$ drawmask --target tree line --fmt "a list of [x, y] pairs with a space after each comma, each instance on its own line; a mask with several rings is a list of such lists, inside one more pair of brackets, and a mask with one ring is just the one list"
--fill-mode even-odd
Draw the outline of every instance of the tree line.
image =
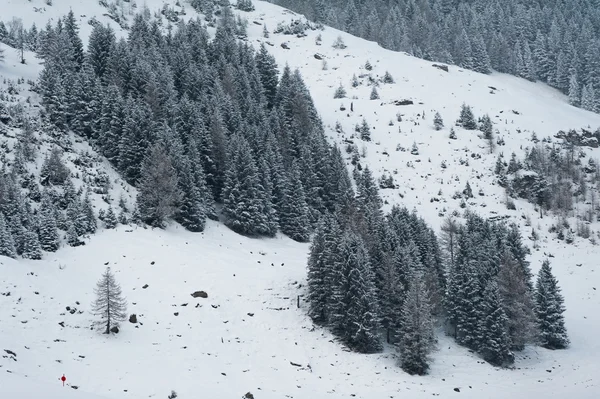
[[[468, 212], [464, 226], [448, 219], [441, 239], [415, 212], [395, 206], [385, 215], [372, 171], [358, 163], [351, 178], [340, 150], [327, 144], [320, 118], [299, 72], [285, 67], [280, 76], [274, 59], [263, 46], [257, 51], [239, 39], [240, 27], [228, 6], [223, 6], [213, 41], [199, 19], [181, 23], [165, 33], [158, 23], [142, 15], [135, 16], [127, 38], [118, 40], [109, 26], [95, 25], [85, 52], [72, 13], [41, 31], [39, 53], [46, 62], [37, 87], [43, 99], [45, 121], [52, 124], [58, 136], [70, 130], [89, 140], [139, 192], [132, 218], [161, 228], [171, 217], [191, 231], [202, 231], [207, 217], [219, 218], [235, 232], [252, 236], [273, 236], [278, 230], [298, 241], [308, 241], [314, 230], [308, 266], [309, 315], [316, 323], [330, 328], [350, 349], [362, 352], [377, 352], [383, 348], [383, 340], [399, 347], [402, 368], [411, 373], [426, 374], [435, 340], [434, 321], [442, 321], [459, 343], [477, 352], [493, 364], [507, 366], [515, 360], [512, 352], [534, 342], [553, 349], [567, 346], [562, 299], [549, 265], [545, 263], [534, 287], [518, 227], [492, 223]], [[73, 190], [58, 149], [46, 159], [40, 183], [59, 188], [41, 193], [37, 239], [44, 250], [56, 250], [52, 240], [42, 244], [42, 237], [55, 237], [59, 221], [66, 220], [63, 229], [77, 235], [94, 232], [98, 226], [87, 194]], [[20, 159], [27, 156], [28, 147], [21, 144]], [[466, 107], [462, 124], [471, 123]], [[8, 207], [3, 215], [13, 215]], [[33, 187], [28, 195], [36, 195]]]
[[202, 231], [207, 217], [223, 220], [233, 231], [252, 236], [274, 236], [278, 230], [298, 241], [306, 241], [321, 214], [344, 205], [350, 183], [340, 151], [327, 143], [320, 118], [300, 74], [286, 66], [280, 74], [274, 59], [263, 46], [257, 52], [246, 43], [238, 40], [238, 25], [229, 7], [223, 6], [215, 37], [212, 41], [201, 21], [181, 22], [166, 34], [157, 22], [138, 14], [134, 19], [127, 39], [117, 40], [109, 26], [96, 25], [91, 34], [87, 51], [83, 51], [73, 16], [69, 15], [55, 26], [47, 26], [40, 34], [44, 39], [38, 53], [46, 62], [38, 84], [48, 120], [63, 131], [72, 130], [91, 142], [139, 192], [137, 211], [141, 220], [153, 226], [162, 227], [171, 217], [191, 231]]
[[533, 81], [542, 81], [570, 95], [571, 104], [595, 112], [600, 112], [600, 9], [596, 0], [547, 0], [535, 2], [519, 0], [498, 1], [434, 0], [400, 0], [391, 2], [386, 0], [272, 0], [272, 2], [301, 13], [313, 20], [380, 44], [383, 48], [406, 52], [419, 58], [453, 64], [482, 73], [489, 73], [493, 70], [518, 76]]
[[[600, 182], [600, 170], [597, 160], [591, 157], [584, 161], [586, 155], [583, 147], [575, 142], [589, 140], [595, 142], [600, 136], [600, 129], [594, 133], [584, 131], [580, 133], [573, 130], [566, 134], [565, 142], [561, 145], [551, 143], [547, 140], [538, 141], [533, 135], [533, 145], [525, 149], [525, 155], [521, 160], [514, 152], [508, 160], [500, 153], [496, 161], [495, 172], [499, 184], [505, 188], [510, 206], [512, 198], [524, 198], [536, 205], [538, 212], [542, 217], [550, 211], [559, 219], [552, 229], [559, 239], [572, 243], [575, 235], [594, 241], [597, 241], [588, 224], [598, 219], [598, 190]], [[570, 226], [568, 218], [573, 216], [577, 218], [576, 226]], [[534, 230], [532, 235], [536, 235]]]
[[536, 344], [553, 349], [565, 348], [569, 344], [563, 317], [563, 300], [548, 261], [544, 262], [535, 284], [527, 257], [529, 253], [517, 226], [493, 222], [466, 211], [464, 225], [451, 216], [444, 221], [440, 239], [415, 212], [396, 206], [384, 216], [375, 183], [368, 168], [355, 172], [357, 187], [355, 207], [351, 213], [326, 216], [319, 225], [313, 238], [308, 264], [308, 314], [315, 323], [328, 328], [350, 349], [364, 353], [381, 352], [384, 341], [397, 348], [401, 367], [410, 374], [426, 374], [430, 366], [432, 352], [435, 346], [435, 326], [440, 326], [460, 344], [478, 353], [483, 359], [496, 366], [509, 367], [515, 362], [515, 352], [522, 351], [526, 345]]

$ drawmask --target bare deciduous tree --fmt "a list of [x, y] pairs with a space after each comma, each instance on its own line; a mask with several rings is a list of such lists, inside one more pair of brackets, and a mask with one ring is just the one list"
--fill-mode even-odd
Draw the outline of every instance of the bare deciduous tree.
[[108, 334], [113, 327], [118, 327], [119, 323], [125, 320], [127, 304], [122, 295], [121, 289], [109, 267], [107, 267], [101, 278], [98, 282], [95, 290], [96, 298], [92, 305], [92, 313], [99, 318], [93, 324], [100, 329], [104, 329], [104, 333]]

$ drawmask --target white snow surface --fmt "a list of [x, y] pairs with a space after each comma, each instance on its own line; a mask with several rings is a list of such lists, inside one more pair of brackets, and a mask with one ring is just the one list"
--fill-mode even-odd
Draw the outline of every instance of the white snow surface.
[[[518, 199], [516, 211], [506, 210], [504, 190], [495, 184], [492, 169], [499, 151], [508, 159], [514, 150], [521, 158], [534, 130], [538, 138], [551, 137], [560, 129], [600, 127], [600, 116], [568, 105], [565, 96], [549, 87], [502, 74], [483, 75], [451, 66], [448, 73], [432, 67], [430, 62], [386, 50], [372, 43], [329, 28], [301, 38], [272, 34], [277, 23], [302, 17], [266, 2], [254, 1], [257, 11], [240, 14], [248, 18], [248, 41], [256, 46], [265, 41], [280, 65], [300, 69], [333, 143], [351, 139], [367, 154], [360, 162], [371, 167], [376, 177], [391, 171], [399, 188], [381, 190], [387, 207], [397, 203], [413, 208], [438, 230], [442, 214], [459, 209], [459, 201], [450, 198], [469, 181], [475, 195], [467, 207], [486, 216], [507, 215], [519, 225], [527, 238], [535, 227], [542, 238], [530, 258], [534, 272], [548, 255], [565, 297], [567, 326], [572, 344], [569, 349], [557, 352], [531, 346], [517, 355], [516, 370], [503, 370], [491, 366], [440, 333], [429, 376], [413, 378], [399, 369], [394, 349], [388, 348], [381, 354], [365, 355], [348, 352], [326, 331], [313, 325], [305, 314], [306, 302], [296, 307], [297, 296], [304, 294], [308, 245], [296, 243], [286, 238], [252, 239], [237, 235], [219, 223], [209, 222], [205, 233], [192, 234], [174, 225], [163, 231], [123, 226], [94, 235], [84, 247], [64, 248], [37, 261], [0, 258], [0, 398], [166, 398], [172, 389], [182, 397], [240, 398], [249, 391], [257, 398], [423, 398], [432, 396], [470, 398], [600, 398], [600, 314], [599, 248], [580, 238], [569, 246], [547, 233], [554, 217], [539, 218], [532, 205]], [[28, 26], [34, 21], [40, 28], [72, 9], [79, 20], [84, 41], [90, 33], [89, 17], [111, 23], [121, 36], [127, 33], [103, 14], [107, 11], [95, 1], [56, 0], [48, 7], [43, 0], [1, 0], [2, 20], [18, 17]], [[137, 313], [140, 324], [123, 323], [120, 334], [108, 337], [90, 329], [93, 289], [106, 265], [112, 267], [128, 301], [130, 313]], [[506, 143], [491, 154], [479, 133], [455, 127], [458, 140], [448, 140], [449, 127], [455, 123], [463, 101], [472, 106], [477, 118], [488, 112]], [[0, 79], [34, 78], [41, 67], [32, 54], [27, 54], [28, 65], [19, 65], [15, 50], [0, 44], [8, 58], [0, 67]], [[367, 73], [363, 65], [369, 59], [374, 77], [390, 72], [397, 83], [378, 87], [381, 100], [368, 100], [371, 89], [363, 78], [358, 88], [350, 87], [351, 75]], [[373, 128], [368, 144], [351, 135], [364, 116]], [[136, 4], [153, 10], [176, 1], [148, 0]], [[446, 127], [437, 133], [432, 123], [435, 110], [442, 114]], [[341, 81], [350, 98], [334, 100], [332, 94]], [[330, 46], [339, 35], [348, 47], [338, 51]], [[413, 99], [415, 106], [395, 106], [392, 100]], [[190, 293], [205, 289], [208, 299], [192, 298]], [[600, 158], [599, 149], [585, 149], [586, 157]], [[326, 71], [313, 54], [322, 54], [329, 65]], [[262, 38], [263, 22], [271, 32], [269, 39]], [[409, 154], [413, 142], [419, 146], [419, 156]], [[184, 4], [188, 18], [197, 16], [188, 4]], [[67, 377], [67, 388], [57, 379], [64, 373]], [[113, 179], [118, 179], [107, 164], [103, 165]], [[333, 130], [338, 120], [345, 133]], [[396, 113], [400, 112], [404, 121], [396, 123]], [[323, 44], [314, 44], [319, 33]], [[399, 144], [408, 151], [395, 151]], [[73, 315], [65, 307], [78, 309]], [[469, 167], [458, 162], [468, 159]], [[280, 47], [286, 41], [290, 50]]]

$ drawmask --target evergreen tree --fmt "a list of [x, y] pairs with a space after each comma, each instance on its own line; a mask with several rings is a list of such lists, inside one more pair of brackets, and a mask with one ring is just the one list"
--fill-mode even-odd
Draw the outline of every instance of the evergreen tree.
[[43, 185], [63, 185], [69, 177], [70, 173], [69, 169], [62, 160], [61, 150], [56, 147], [50, 151], [50, 155], [44, 160], [40, 174], [40, 180]]
[[121, 289], [109, 267], [107, 267], [101, 278], [98, 282], [94, 291], [96, 298], [92, 305], [92, 313], [99, 319], [93, 324], [98, 328], [104, 330], [104, 334], [109, 334], [113, 328], [118, 327], [120, 323], [125, 320], [126, 316], [127, 303], [123, 297]]
[[434, 116], [434, 127], [436, 131], [437, 131], [441, 130], [444, 126], [443, 120], [439, 112], [436, 112]]
[[256, 66], [260, 76], [260, 80], [264, 89], [268, 107], [271, 108], [275, 105], [275, 99], [277, 94], [278, 76], [277, 64], [273, 56], [270, 54], [262, 43], [260, 49], [256, 56]]
[[590, 84], [588, 84], [583, 87], [581, 94], [581, 108], [590, 111], [594, 112], [596, 109], [596, 93], [593, 86]]
[[341, 232], [338, 224], [334, 217], [326, 215], [318, 224], [315, 234], [311, 243], [310, 252], [308, 263], [308, 272], [307, 277], [309, 310], [308, 314], [315, 323], [322, 325], [328, 325], [331, 315], [333, 298], [334, 278], [336, 275], [336, 271], [340, 266], [337, 262], [338, 247], [341, 239]]
[[471, 107], [463, 103], [461, 107], [460, 117], [456, 123], [461, 126], [467, 130], [473, 130], [477, 129], [477, 124], [473, 113]]
[[82, 245], [82, 243], [79, 239], [79, 236], [76, 229], [75, 224], [71, 221], [69, 221], [66, 236], [67, 243], [69, 246], [76, 247]]
[[252, 0], [238, 0], [237, 3], [237, 8], [242, 11], [251, 12], [249, 11], [254, 11], [254, 6], [252, 2]]
[[235, 135], [231, 138], [228, 156], [229, 160], [229, 167], [226, 173], [223, 194], [223, 213], [226, 219], [224, 223], [237, 233], [251, 235], [273, 235], [267, 216], [263, 212], [263, 202], [266, 194], [260, 182], [259, 173], [248, 142], [243, 137]]
[[415, 272], [411, 278], [410, 287], [402, 311], [402, 331], [399, 344], [401, 360], [401, 368], [409, 374], [426, 375], [429, 369], [429, 356], [433, 347], [434, 339], [433, 325], [428, 295], [421, 273]]
[[363, 118], [362, 122], [359, 128], [360, 138], [365, 141], [371, 141], [371, 135], [370, 131], [371, 129], [365, 118]]
[[370, 96], [370, 100], [375, 100], [380, 98], [377, 90], [375, 86], [373, 86]]
[[570, 104], [574, 106], [579, 106], [581, 101], [580, 94], [580, 90], [579, 83], [578, 83], [576, 75], [571, 75], [571, 77], [569, 83], [569, 89], [568, 93], [569, 103]]
[[528, 276], [523, 269], [515, 259], [511, 253], [507, 252], [502, 257], [500, 270], [497, 279], [500, 293], [502, 300], [502, 305], [507, 318], [505, 325], [510, 344], [509, 348], [512, 350], [523, 350], [526, 344], [533, 343], [535, 339], [535, 320], [533, 296]]
[[564, 301], [556, 278], [553, 276], [549, 261], [545, 259], [538, 274], [535, 293], [536, 305], [535, 309], [538, 322], [538, 326], [540, 337], [540, 345], [549, 349], [565, 349], [569, 344], [563, 313], [565, 312]]
[[472, 68], [474, 71], [486, 74], [489, 74], [491, 71], [490, 59], [486, 49], [485, 43], [481, 35], [477, 35], [472, 43]]
[[338, 99], [345, 98], [346, 96], [346, 91], [341, 83], [340, 84], [334, 94], [334, 99]]
[[375, 290], [369, 257], [368, 253], [361, 238], [353, 233], [347, 233], [341, 240], [337, 260], [340, 266], [335, 275], [331, 313], [331, 320], [333, 329], [351, 349], [363, 353], [373, 353], [382, 350], [382, 345], [378, 336], [378, 328], [379, 328]]
[[453, 127], [451, 127], [450, 131], [449, 138], [455, 140], [457, 139], [456, 133]]
[[109, 229], [113, 229], [118, 225], [118, 221], [115, 213], [112, 207], [113, 206], [109, 206], [108, 210], [105, 215], [104, 222], [106, 228]]
[[88, 190], [85, 195], [80, 209], [82, 214], [81, 215], [85, 228], [85, 233], [94, 234], [97, 230], [97, 220], [94, 212], [91, 200], [90, 193]]
[[459, 36], [457, 38], [455, 48], [455, 62], [461, 67], [469, 69], [473, 69], [473, 56], [471, 43], [466, 31], [463, 29]]
[[21, 256], [26, 259], [38, 260], [42, 258], [42, 248], [41, 248], [38, 236], [34, 231], [27, 231], [23, 233], [24, 239], [23, 248]]
[[394, 79], [391, 74], [387, 71], [386, 71], [382, 80], [384, 84], [391, 84], [395, 83]]
[[141, 218], [146, 223], [152, 226], [163, 228], [167, 220], [175, 214], [177, 205], [181, 198], [181, 192], [178, 186], [177, 176], [167, 150], [159, 142], [149, 149], [148, 153], [145, 158], [141, 169], [142, 173], [138, 190], [138, 194], [137, 201]]
[[13, 237], [10, 231], [7, 227], [5, 219], [4, 214], [0, 213], [0, 256], [6, 256], [12, 258], [16, 258], [17, 254]]
[[64, 19], [64, 31], [67, 37], [70, 44], [70, 49], [72, 52], [71, 57], [71, 61], [74, 65], [77, 71], [80, 69], [83, 64], [84, 60], [84, 53], [83, 44], [78, 34], [79, 28], [77, 25], [74, 14], [71, 9]]
[[[409, 271], [413, 269], [413, 260], [411, 254], [407, 248], [398, 246], [392, 254], [385, 254], [383, 261], [376, 268], [376, 284], [378, 288], [379, 306], [382, 326], [386, 329], [387, 343], [393, 343], [397, 342], [400, 335], [400, 329], [402, 325], [402, 309], [406, 295]], [[390, 228], [389, 234], [393, 235]]]
[[510, 338], [507, 329], [508, 320], [503, 309], [499, 291], [497, 284], [491, 280], [488, 284], [483, 292], [481, 306], [481, 315], [478, 340], [479, 344], [478, 351], [486, 361], [496, 366], [510, 366], [514, 361], [514, 356], [510, 349]]
[[522, 169], [522, 166], [519, 161], [517, 161], [516, 155], [514, 152], [511, 154], [511, 158], [509, 162], [507, 170], [507, 174], [513, 174], [517, 172]]
[[55, 252], [59, 247], [59, 236], [56, 223], [54, 208], [54, 206], [48, 194], [44, 194], [40, 208], [39, 231], [39, 242], [42, 249], [49, 252]]
[[289, 178], [287, 180], [288, 184], [285, 188], [279, 213], [279, 223], [282, 233], [299, 242], [305, 242], [309, 240], [310, 225], [309, 216], [309, 211], [304, 190], [300, 178], [300, 172], [295, 162], [291, 169]]
[[105, 26], [101, 24], [95, 24], [89, 38], [87, 57], [90, 64], [96, 76], [101, 79], [104, 79], [107, 75], [109, 68], [109, 62], [111, 54], [116, 44], [116, 41], [114, 33], [110, 26]]
[[480, 129], [484, 134], [484, 138], [487, 140], [493, 139], [493, 123], [491, 119], [488, 114], [486, 114], [481, 118], [480, 123]]

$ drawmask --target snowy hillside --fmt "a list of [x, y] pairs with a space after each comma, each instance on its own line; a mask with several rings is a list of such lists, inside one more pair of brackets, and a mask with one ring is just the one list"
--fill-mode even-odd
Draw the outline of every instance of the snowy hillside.
[[[40, 261], [0, 259], [0, 394], [10, 397], [137, 398], [165, 398], [174, 389], [182, 397], [240, 398], [249, 391], [257, 398], [367, 398], [400, 397], [531, 398], [600, 397], [598, 370], [600, 322], [600, 270], [597, 264], [600, 248], [579, 237], [571, 246], [547, 231], [555, 218], [541, 218], [532, 204], [517, 199], [516, 210], [507, 210], [504, 189], [498, 185], [493, 171], [498, 153], [524, 155], [524, 148], [532, 146], [531, 134], [560, 143], [554, 136], [559, 130], [600, 127], [600, 116], [568, 105], [565, 96], [547, 86], [500, 74], [484, 75], [449, 66], [449, 72], [433, 67], [432, 63], [387, 50], [334, 29], [308, 30], [305, 37], [273, 33], [278, 24], [302, 17], [266, 2], [255, 1], [255, 12], [236, 12], [248, 19], [248, 42], [257, 47], [264, 42], [281, 67], [286, 64], [301, 71], [326, 127], [328, 137], [342, 148], [355, 143], [361, 155], [360, 163], [371, 168], [376, 177], [392, 174], [397, 187], [380, 190], [387, 207], [398, 203], [414, 209], [437, 230], [444, 216], [460, 209], [460, 199], [451, 198], [469, 182], [476, 196], [468, 201], [468, 208], [486, 216], [504, 216], [518, 223], [526, 238], [534, 227], [541, 237], [530, 258], [534, 273], [548, 255], [565, 297], [566, 321], [572, 346], [561, 352], [532, 347], [517, 355], [516, 370], [496, 369], [440, 333], [429, 376], [413, 378], [397, 367], [396, 353], [389, 347], [381, 354], [365, 355], [348, 352], [326, 331], [315, 326], [306, 315], [306, 303], [296, 298], [305, 294], [307, 246], [282, 236], [272, 239], [250, 239], [236, 234], [221, 224], [210, 221], [203, 233], [193, 234], [174, 224], [164, 231], [125, 226], [97, 233], [85, 246], [49, 253]], [[40, 27], [72, 10], [78, 18], [84, 42], [91, 32], [90, 18], [110, 23], [121, 36], [127, 34], [97, 1], [55, 0], [49, 7], [44, 0], [4, 0], [2, 19], [21, 17], [26, 27], [35, 22]], [[107, 264], [113, 268], [129, 304], [128, 312], [137, 314], [139, 324], [125, 323], [117, 336], [103, 336], [90, 329], [93, 287]], [[505, 144], [497, 147], [492, 155], [480, 132], [454, 127], [462, 102], [471, 105], [477, 118], [489, 113]], [[0, 80], [34, 79], [42, 67], [32, 54], [26, 54], [27, 65], [21, 65], [15, 50], [1, 44], [7, 58], [0, 66]], [[106, 161], [97, 161], [113, 181], [111, 195], [132, 201], [134, 190], [122, 182]], [[189, 4], [179, 1], [145, 0], [152, 14], [166, 4], [192, 18], [197, 15]], [[377, 86], [380, 99], [371, 100], [367, 74], [378, 80], [388, 71], [396, 82]], [[354, 130], [365, 119], [370, 126], [371, 141], [362, 141]], [[437, 132], [432, 124], [435, 111], [440, 113], [446, 126]], [[23, 83], [19, 101], [36, 96]], [[600, 149], [584, 148], [586, 158], [600, 158]], [[133, 1], [116, 10], [120, 16], [128, 16]], [[334, 99], [334, 93], [342, 83], [347, 98]], [[192, 298], [191, 292], [206, 290], [209, 298]], [[345, 50], [331, 47], [339, 36], [346, 45]], [[77, 152], [92, 150], [73, 138]], [[58, 378], [64, 373], [71, 389], [61, 387]], [[413, 105], [395, 105], [402, 100], [411, 100]], [[99, 195], [94, 201], [98, 208], [104, 206]], [[448, 138], [452, 125], [458, 139]], [[352, 75], [356, 75], [359, 85], [352, 88]], [[599, 232], [600, 224], [594, 221], [590, 228]], [[268, 28], [269, 38], [263, 37], [263, 24]], [[416, 143], [418, 155], [410, 153]]]

